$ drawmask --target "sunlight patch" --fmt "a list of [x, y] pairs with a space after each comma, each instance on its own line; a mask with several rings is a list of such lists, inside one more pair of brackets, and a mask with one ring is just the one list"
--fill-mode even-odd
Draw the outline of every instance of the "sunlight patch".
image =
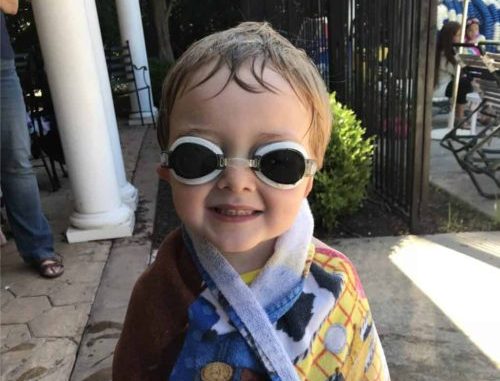
[[[411, 236], [401, 242], [397, 250], [390, 255], [390, 260], [423, 292], [433, 301], [458, 328], [487, 356], [494, 362], [496, 366], [500, 368], [500, 310], [500, 305], [497, 294], [500, 289], [500, 269], [464, 254], [419, 237]], [[487, 243], [483, 243], [482, 250], [493, 248], [493, 256], [499, 247], [495, 245], [490, 247]]]

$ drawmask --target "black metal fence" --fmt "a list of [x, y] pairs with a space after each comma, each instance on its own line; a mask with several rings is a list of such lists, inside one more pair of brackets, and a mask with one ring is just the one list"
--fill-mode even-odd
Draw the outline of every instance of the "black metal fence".
[[273, 27], [290, 40], [295, 45], [305, 50], [317, 65], [318, 68], [326, 83], [329, 82], [330, 59], [329, 55], [328, 36], [327, 0], [311, 0], [307, 1], [289, 0], [266, 0], [268, 1], [242, 0], [241, 4], [244, 17], [249, 20], [260, 21], [265, 20], [271, 23]]
[[329, 8], [329, 15], [336, 28], [331, 28], [332, 66], [331, 88], [338, 92], [340, 99], [354, 109], [369, 134], [377, 136], [377, 143], [374, 158], [373, 187], [390, 205], [408, 217], [411, 227], [415, 230], [427, 196], [431, 118], [431, 102], [433, 85], [437, 4], [436, 0], [423, 1], [417, 0], [346, 0], [330, 2], [335, 8]]
[[290, 0], [256, 1], [244, 0], [241, 4], [246, 17], [253, 20], [267, 20], [298, 46], [304, 48], [313, 59], [332, 91], [336, 91], [338, 99], [354, 110], [369, 134], [377, 137], [374, 159], [373, 188], [396, 210], [407, 217], [412, 229], [417, 229], [419, 216], [426, 201], [430, 141], [431, 103], [433, 81], [437, 0], [321, 0], [299, 1]]

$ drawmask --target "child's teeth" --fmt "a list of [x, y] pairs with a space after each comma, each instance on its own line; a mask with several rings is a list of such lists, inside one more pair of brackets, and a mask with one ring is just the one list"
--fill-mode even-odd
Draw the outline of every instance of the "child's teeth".
[[242, 216], [251, 215], [253, 211], [249, 210], [233, 210], [227, 209], [225, 210], [221, 210], [221, 213], [225, 215], [232, 216]]

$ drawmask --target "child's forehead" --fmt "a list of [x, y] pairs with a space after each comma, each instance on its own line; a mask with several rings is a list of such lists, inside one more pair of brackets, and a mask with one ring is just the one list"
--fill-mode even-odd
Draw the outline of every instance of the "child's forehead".
[[[210, 97], [215, 96], [222, 92], [231, 82], [242, 82], [244, 86], [254, 89], [256, 93], [267, 92], [274, 92], [278, 93], [293, 90], [289, 82], [269, 63], [262, 67], [262, 59], [257, 58], [254, 60], [247, 60], [243, 62], [235, 69], [230, 69], [226, 63], [217, 68], [217, 62], [213, 60], [193, 70], [187, 77], [184, 85], [176, 96], [179, 98], [191, 91], [196, 90], [203, 93]], [[237, 84], [241, 87], [241, 83]]]
[[[250, 132], [263, 127], [266, 131], [266, 139], [260, 136], [257, 140], [276, 140], [278, 136], [283, 140], [302, 140], [307, 131], [300, 130], [298, 126], [310, 126], [310, 109], [298, 97], [289, 83], [278, 73], [270, 67], [265, 67], [260, 78], [271, 90], [265, 88], [255, 76], [250, 63], [241, 67], [237, 73], [239, 80], [235, 80], [231, 75], [231, 70], [225, 65], [214, 72], [212, 66], [205, 66], [193, 75], [186, 90], [177, 98], [169, 116], [170, 122], [170, 143], [180, 135], [197, 135], [213, 137], [215, 129], [221, 135], [237, 126], [239, 133], [247, 132], [254, 137]], [[238, 82], [240, 80], [253, 87], [258, 91], [253, 91], [246, 89]], [[297, 136], [290, 133], [290, 127]], [[208, 74], [210, 78], [204, 81]], [[214, 141], [220, 141], [217, 137]]]

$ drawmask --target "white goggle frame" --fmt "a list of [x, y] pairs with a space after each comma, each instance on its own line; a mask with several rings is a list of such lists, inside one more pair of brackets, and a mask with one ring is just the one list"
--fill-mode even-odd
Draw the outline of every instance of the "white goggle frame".
[[[224, 153], [220, 147], [208, 140], [199, 137], [191, 136], [185, 136], [178, 139], [170, 146], [168, 150], [161, 153], [161, 165], [170, 169], [173, 176], [180, 182], [189, 185], [200, 185], [215, 180], [226, 167], [234, 167], [251, 168], [259, 179], [268, 185], [280, 189], [292, 189], [301, 183], [305, 177], [309, 177], [314, 175], [317, 169], [316, 161], [310, 158], [302, 145], [292, 141], [282, 141], [269, 143], [258, 148], [255, 152], [252, 159], [235, 157], [231, 158], [224, 157]], [[191, 143], [198, 144], [207, 148], [217, 156], [219, 161], [219, 167], [206, 175], [195, 179], [187, 179], [176, 174], [175, 170], [169, 167], [169, 154], [173, 152], [178, 146], [186, 143]], [[281, 149], [291, 149], [300, 152], [304, 158], [305, 162], [305, 170], [302, 178], [293, 184], [282, 184], [274, 181], [265, 176], [260, 170], [260, 157], [272, 151]]]

